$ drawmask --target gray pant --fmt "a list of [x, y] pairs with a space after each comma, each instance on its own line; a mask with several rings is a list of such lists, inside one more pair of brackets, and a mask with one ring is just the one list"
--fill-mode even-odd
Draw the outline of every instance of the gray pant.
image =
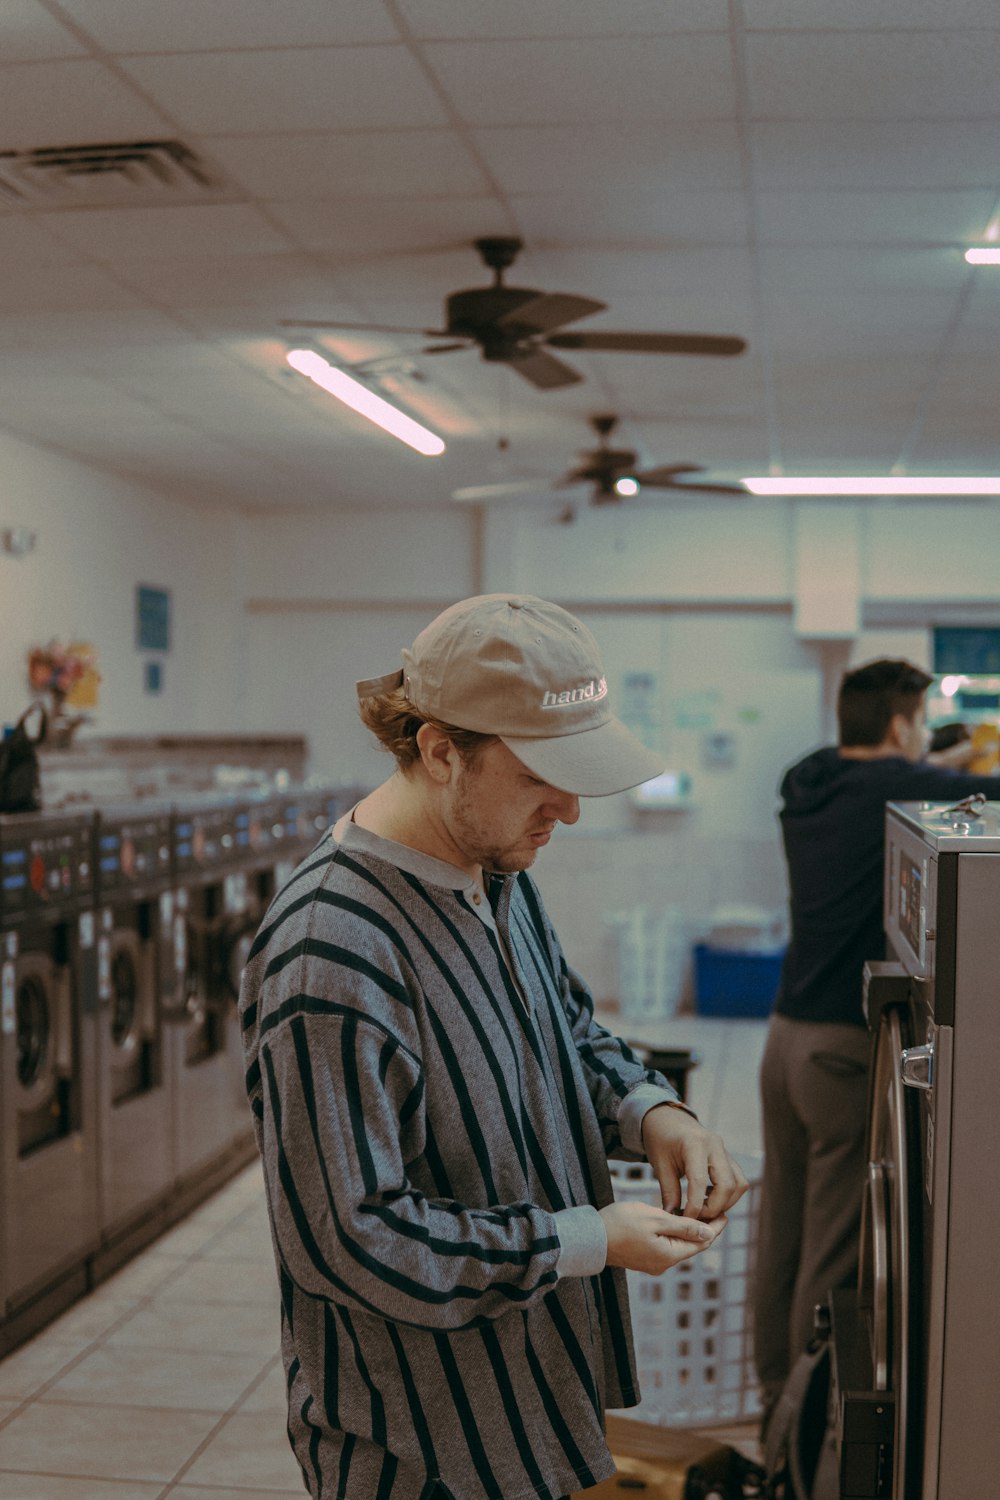
[[773, 1015], [761, 1067], [764, 1157], [754, 1311], [755, 1360], [766, 1402], [774, 1398], [813, 1333], [813, 1306], [825, 1299], [831, 1289], [852, 1284], [856, 1277], [861, 1206], [866, 1182], [866, 1121], [870, 1039], [866, 1029], [852, 1025], [816, 1024]]

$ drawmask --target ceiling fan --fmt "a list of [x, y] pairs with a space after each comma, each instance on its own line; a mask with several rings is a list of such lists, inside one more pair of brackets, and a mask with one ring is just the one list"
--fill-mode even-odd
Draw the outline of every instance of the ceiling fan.
[[580, 382], [583, 376], [548, 350], [552, 349], [720, 356], [739, 355], [747, 346], [742, 338], [702, 334], [638, 332], [562, 332], [566, 325], [606, 309], [606, 304], [586, 297], [507, 286], [502, 274], [515, 260], [524, 243], [519, 238], [479, 238], [473, 243], [487, 267], [494, 271], [493, 285], [457, 291], [445, 298], [443, 329], [414, 328], [385, 325], [295, 320], [281, 320], [281, 327], [395, 333], [450, 340], [424, 349], [423, 354], [442, 354], [478, 345], [484, 361], [506, 364], [539, 389], [555, 389]]
[[[597, 413], [588, 420], [598, 439], [598, 448], [580, 451], [577, 463], [551, 484], [529, 479], [459, 488], [452, 493], [457, 501], [475, 502], [539, 492], [549, 488], [556, 492], [588, 485], [590, 490], [590, 503], [597, 505], [617, 503], [645, 489], [653, 489], [746, 497], [747, 491], [741, 483], [705, 482], [686, 478], [704, 472], [700, 466], [689, 464], [661, 465], [646, 469], [640, 467], [637, 454], [634, 450], [610, 448], [609, 440], [618, 423], [617, 415]], [[560, 518], [572, 520], [572, 506]]]

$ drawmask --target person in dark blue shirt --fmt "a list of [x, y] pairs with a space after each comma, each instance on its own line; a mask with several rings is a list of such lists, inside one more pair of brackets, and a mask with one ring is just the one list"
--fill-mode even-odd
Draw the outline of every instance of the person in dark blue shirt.
[[861, 1204], [864, 1189], [869, 1040], [862, 1004], [863, 963], [887, 956], [883, 918], [883, 875], [886, 802], [911, 800], [953, 802], [976, 792], [1000, 799], [1000, 778], [967, 773], [928, 761], [924, 698], [931, 676], [905, 660], [879, 659], [843, 676], [838, 695], [838, 746], [816, 750], [788, 769], [782, 780], [780, 817], [790, 892], [790, 937], [761, 1068], [764, 1163], [754, 1322], [755, 1356], [764, 1404], [764, 1425], [797, 1356], [812, 1337], [814, 1305], [856, 1278]]

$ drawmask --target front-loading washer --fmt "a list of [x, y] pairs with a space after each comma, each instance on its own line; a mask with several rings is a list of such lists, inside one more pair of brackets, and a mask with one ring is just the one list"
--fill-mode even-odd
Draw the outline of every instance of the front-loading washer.
[[248, 1159], [253, 1145], [244, 1120], [237, 1120], [232, 1095], [232, 1056], [238, 1044], [237, 1022], [227, 997], [219, 963], [224, 933], [238, 899], [242, 858], [237, 841], [239, 804], [230, 799], [203, 793], [173, 804], [171, 834], [174, 893], [174, 961], [179, 983], [168, 1015], [173, 1074], [172, 1132], [175, 1174], [182, 1189], [196, 1188], [201, 1179], [229, 1175], [235, 1156]]
[[994, 1418], [1000, 1385], [1000, 1313], [992, 1293], [1000, 1209], [987, 1184], [1000, 1020], [995, 991], [1000, 964], [1000, 810], [994, 801], [971, 799], [954, 805], [907, 803], [887, 806], [884, 913], [891, 958], [865, 966], [868, 1013], [875, 1040], [868, 1113], [869, 1177], [864, 1193], [859, 1286], [832, 1294], [832, 1379], [842, 1494], [890, 1500], [963, 1500], [995, 1492], [1000, 1471], [1000, 1427]]
[[168, 1016], [174, 1007], [176, 980], [173, 959], [173, 891], [170, 806], [164, 803], [139, 803], [98, 808], [95, 826], [95, 849], [98, 937], [98, 1112], [100, 1152], [99, 1215], [102, 1245], [101, 1270], [108, 1270], [156, 1234], [166, 1222], [174, 1180], [171, 1098], [175, 1060], [168, 1045]]
[[95, 921], [93, 871], [93, 814], [40, 813], [0, 816], [0, 1188], [0, 1276], [3, 1305], [0, 1351], [13, 1346], [87, 1289], [87, 1260], [98, 1240], [98, 1175]]

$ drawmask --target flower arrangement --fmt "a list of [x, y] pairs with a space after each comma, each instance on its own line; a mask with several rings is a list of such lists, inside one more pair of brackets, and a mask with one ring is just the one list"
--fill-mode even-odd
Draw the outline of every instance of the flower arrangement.
[[87, 643], [71, 642], [65, 645], [54, 639], [45, 646], [32, 647], [28, 654], [28, 679], [33, 692], [50, 694], [55, 708], [59, 709], [68, 697], [72, 699], [74, 692], [86, 683], [95, 687], [100, 680], [97, 670], [95, 649]]

